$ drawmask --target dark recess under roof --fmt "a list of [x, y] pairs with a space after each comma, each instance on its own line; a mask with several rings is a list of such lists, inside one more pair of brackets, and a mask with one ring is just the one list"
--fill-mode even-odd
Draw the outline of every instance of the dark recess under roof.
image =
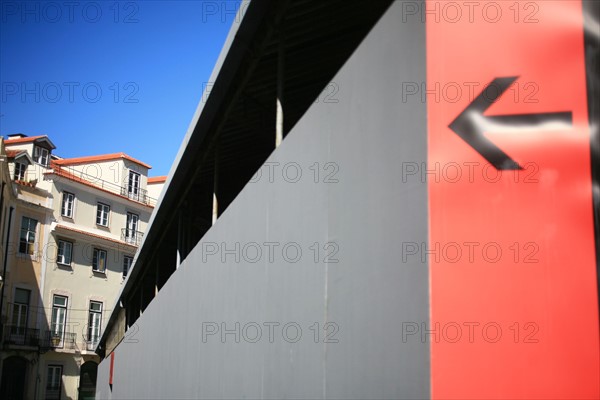
[[[250, 3], [220, 68], [187, 144], [152, 222], [134, 268], [123, 290], [121, 299], [126, 304], [141, 301], [141, 309], [145, 308], [151, 299], [144, 301], [144, 297], [153, 297], [143, 282], [156, 261], [162, 270], [157, 272], [160, 289], [175, 269], [178, 238], [183, 259], [211, 226], [213, 190], [217, 195], [220, 214], [224, 211], [264, 162], [275, 148], [276, 107], [278, 76], [278, 51], [282, 40], [285, 57], [284, 66], [284, 134], [289, 132], [326, 88], [343, 91], [343, 87], [336, 87], [332, 79], [390, 5], [391, 1], [338, 0], [318, 1], [313, 0], [283, 1], [255, 0]], [[147, 289], [148, 296], [138, 294]], [[185, 238], [182, 252], [181, 237]], [[128, 315], [128, 325], [133, 322]]]

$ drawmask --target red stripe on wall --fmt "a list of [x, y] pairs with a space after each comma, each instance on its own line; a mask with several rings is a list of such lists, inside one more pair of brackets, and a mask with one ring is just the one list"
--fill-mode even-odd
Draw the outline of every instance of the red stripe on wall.
[[115, 355], [114, 351], [113, 351], [110, 356], [110, 366], [109, 381], [109, 385], [112, 385], [113, 383], [113, 379], [114, 363], [114, 359]]
[[[501, 1], [491, 2], [461, 2], [427, 1], [427, 98], [429, 133], [430, 244], [427, 250], [431, 269], [431, 319], [426, 337], [431, 343], [431, 374], [432, 398], [600, 398], [600, 364], [597, 280], [595, 262], [589, 134], [584, 57], [582, 4], [578, 0], [532, 2]], [[500, 86], [491, 87], [473, 104], [486, 85], [500, 77], [500, 82], [515, 81], [496, 99]], [[497, 170], [489, 161], [502, 155], [510, 161], [500, 165], [510, 169], [520, 165], [521, 170]], [[462, 113], [463, 122], [449, 127]], [[474, 109], [463, 113], [470, 104]]]

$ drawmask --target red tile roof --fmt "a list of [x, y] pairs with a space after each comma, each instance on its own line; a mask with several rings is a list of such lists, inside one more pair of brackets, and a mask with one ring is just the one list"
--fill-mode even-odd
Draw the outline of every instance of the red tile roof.
[[22, 143], [27, 143], [34, 142], [40, 139], [44, 139], [48, 141], [54, 149], [56, 147], [50, 140], [47, 135], [39, 135], [37, 136], [28, 137], [16, 138], [18, 137], [13, 138], [9, 137], [4, 140], [5, 144], [6, 145], [10, 145]]
[[16, 158], [16, 157], [20, 155], [24, 155], [31, 161], [32, 161], [28, 154], [26, 150], [14, 150], [6, 149], [5, 152], [8, 159]]
[[42, 138], [47, 138], [47, 135], [41, 135], [37, 136], [19, 138], [11, 138], [9, 137], [5, 139], [5, 144], [27, 143], [30, 142], [37, 141], [35, 140]]
[[166, 181], [167, 177], [168, 176], [158, 176], [154, 177], [150, 177], [148, 178], [148, 182], [149, 184], [158, 183], [163, 183]]
[[30, 187], [35, 188], [35, 184], [31, 182], [28, 182], [20, 180], [14, 180], [14, 183], [21, 185]]
[[53, 161], [59, 165], [68, 165], [88, 163], [95, 162], [105, 161], [119, 159], [125, 159], [149, 169], [151, 169], [151, 166], [136, 159], [126, 154], [121, 152], [122, 153], [116, 153], [100, 155], [92, 156], [81, 157], [71, 158], [66, 158]]

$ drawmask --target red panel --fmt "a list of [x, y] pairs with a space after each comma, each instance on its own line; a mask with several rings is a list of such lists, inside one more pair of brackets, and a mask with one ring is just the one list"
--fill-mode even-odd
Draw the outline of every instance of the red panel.
[[[427, 86], [432, 91], [427, 97], [429, 132], [429, 170], [439, 169], [436, 177], [429, 175], [430, 207], [430, 251], [439, 251], [429, 255], [431, 272], [431, 330], [439, 323], [437, 334], [427, 336], [431, 343], [431, 381], [433, 398], [600, 398], [600, 363], [597, 279], [595, 263], [590, 156], [581, 2], [570, 0], [528, 2], [500, 1], [490, 2], [427, 1]], [[523, 167], [521, 171], [500, 171], [501, 175], [472, 147], [448, 127], [490, 81], [505, 77], [518, 77], [514, 85], [484, 112], [484, 116], [572, 112], [572, 126], [515, 126], [485, 134], [487, 138]], [[446, 6], [451, 3], [459, 6], [462, 17]], [[481, 127], [481, 118], [472, 120]], [[463, 88], [457, 98], [456, 87]]]
[[109, 381], [109, 385], [112, 385], [113, 383], [113, 379], [114, 363], [114, 359], [115, 355], [114, 351], [113, 351], [110, 356], [110, 366]]

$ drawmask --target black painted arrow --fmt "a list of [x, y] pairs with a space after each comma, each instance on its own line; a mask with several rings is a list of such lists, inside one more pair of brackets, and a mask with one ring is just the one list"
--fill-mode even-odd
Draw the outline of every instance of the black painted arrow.
[[452, 130], [479, 153], [498, 170], [518, 170], [523, 168], [492, 142], [484, 136], [484, 132], [494, 132], [516, 130], [520, 131], [538, 129], [547, 124], [550, 129], [569, 129], [572, 124], [572, 112], [557, 112], [533, 114], [523, 114], [496, 116], [483, 116], [484, 112], [507, 90], [518, 77], [495, 78], [467, 107], [449, 126]]

